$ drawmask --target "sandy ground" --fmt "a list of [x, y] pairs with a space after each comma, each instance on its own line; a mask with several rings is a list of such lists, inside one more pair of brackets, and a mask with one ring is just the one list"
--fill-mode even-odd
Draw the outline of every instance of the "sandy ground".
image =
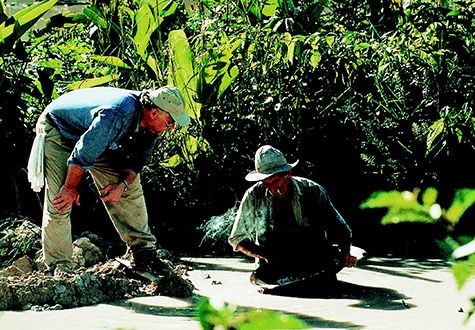
[[339, 329], [470, 329], [463, 323], [470, 308], [469, 296], [475, 296], [475, 283], [471, 282], [462, 289], [458, 291], [449, 265], [441, 260], [428, 260], [422, 261], [393, 258], [370, 258], [359, 264], [356, 268], [343, 270], [337, 277], [345, 289], [344, 294], [340, 294], [330, 299], [318, 298], [302, 298], [275, 296], [260, 294], [248, 281], [249, 275], [254, 266], [252, 260], [240, 258], [182, 258], [192, 263], [194, 269], [187, 274], [196, 287], [195, 296], [189, 299], [180, 299], [162, 296], [129, 299], [106, 304], [64, 310], [36, 312], [30, 311], [19, 312], [7, 311], [0, 313], [0, 329], [201, 329], [195, 315], [195, 306], [201, 296], [211, 297], [237, 306], [243, 311], [256, 308], [278, 311], [296, 316], [314, 328]]

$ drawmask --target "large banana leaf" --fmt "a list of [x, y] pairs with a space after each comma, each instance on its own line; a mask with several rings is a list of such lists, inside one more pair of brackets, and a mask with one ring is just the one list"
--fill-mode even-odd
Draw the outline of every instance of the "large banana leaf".
[[[45, 0], [31, 5], [28, 7], [19, 11], [12, 16], [5, 20], [0, 25], [0, 54], [5, 54], [11, 51], [14, 44], [18, 40], [50, 9], [57, 3], [57, 0]], [[4, 17], [3, 9], [1, 11]]]
[[200, 116], [201, 104], [197, 102], [197, 76], [195, 62], [193, 54], [187, 38], [183, 30], [175, 30], [170, 32], [169, 37], [170, 64], [169, 73], [169, 84], [173, 85], [180, 89], [184, 95], [187, 101], [187, 111], [192, 118], [199, 120]]

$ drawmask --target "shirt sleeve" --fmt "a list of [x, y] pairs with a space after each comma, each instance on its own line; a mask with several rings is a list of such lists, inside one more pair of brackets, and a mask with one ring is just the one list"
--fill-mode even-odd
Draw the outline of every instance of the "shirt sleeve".
[[254, 217], [252, 213], [254, 208], [252, 200], [253, 200], [250, 188], [244, 195], [241, 203], [238, 209], [232, 229], [230, 235], [228, 239], [229, 244], [232, 246], [234, 251], [236, 251], [237, 245], [241, 242], [245, 240], [255, 241], [255, 230], [253, 230], [253, 217]]
[[93, 165], [95, 161], [118, 136], [125, 128], [123, 126], [123, 121], [118, 117], [120, 117], [113, 108], [105, 108], [99, 111], [89, 127], [80, 137], [75, 145], [67, 164], [70, 165], [75, 165], [88, 171]]
[[352, 232], [350, 228], [344, 219], [341, 215], [336, 209], [331, 201], [329, 196], [326, 190], [321, 186], [319, 186], [320, 190], [319, 199], [319, 203], [323, 213], [324, 218], [326, 221], [326, 225], [327, 233], [329, 241], [337, 244], [342, 252], [342, 253], [347, 254], [349, 253], [351, 244]]

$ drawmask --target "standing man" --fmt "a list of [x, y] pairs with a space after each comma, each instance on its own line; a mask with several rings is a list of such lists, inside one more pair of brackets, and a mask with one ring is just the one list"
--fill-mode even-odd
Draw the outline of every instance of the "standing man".
[[155, 254], [156, 248], [156, 239], [150, 231], [146, 206], [139, 174], [153, 150], [159, 136], [178, 125], [185, 126], [191, 122], [185, 108], [185, 99], [177, 87], [165, 86], [154, 90], [135, 91], [110, 87], [96, 87], [77, 90], [62, 95], [47, 106], [37, 123], [37, 139], [41, 136], [40, 142], [35, 141], [30, 157], [29, 168], [29, 176], [33, 189], [41, 188], [42, 180], [33, 183], [32, 178], [44, 178], [42, 173], [31, 173], [30, 163], [36, 160], [40, 172], [44, 163], [45, 193], [42, 226], [43, 261], [49, 271], [70, 271], [72, 267], [72, 239], [70, 215], [73, 202], [79, 205], [78, 185], [86, 171], [91, 174], [103, 202], [116, 230], [127, 247], [127, 255], [131, 257], [132, 265], [143, 269]]
[[255, 170], [246, 176], [246, 180], [256, 183], [246, 191], [241, 203], [228, 241], [235, 251], [239, 251], [256, 259], [258, 266], [251, 276], [251, 282], [256, 285], [263, 284], [282, 285], [291, 283], [296, 280], [311, 277], [313, 278], [312, 284], [324, 288], [336, 281], [336, 273], [344, 267], [353, 267], [356, 263], [356, 258], [350, 254], [351, 238], [351, 229], [333, 205], [325, 189], [320, 185], [308, 179], [291, 175], [298, 161], [288, 164], [281, 151], [269, 145], [264, 145], [258, 149], [255, 155]]

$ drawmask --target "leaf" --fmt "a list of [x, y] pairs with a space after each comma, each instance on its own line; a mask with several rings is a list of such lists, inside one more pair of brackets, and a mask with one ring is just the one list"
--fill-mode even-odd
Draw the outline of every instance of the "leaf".
[[119, 58], [114, 56], [106, 56], [92, 55], [88, 57], [90, 58], [89, 59], [108, 65], [118, 67], [127, 68], [125, 69], [130, 69], [130, 67], [126, 64]]
[[371, 48], [371, 45], [368, 43], [361, 43], [357, 44], [354, 48], [354, 51], [357, 51], [363, 49]]
[[194, 100], [198, 100], [197, 87], [197, 72], [195, 68], [195, 60], [185, 33], [183, 30], [174, 30], [170, 32], [168, 40], [169, 42], [170, 60], [169, 65], [169, 84], [176, 86], [183, 94], [187, 101], [186, 106], [188, 114], [195, 119], [199, 121], [201, 105]]
[[432, 150], [435, 144], [435, 142], [438, 136], [443, 132], [445, 125], [443, 119], [439, 119], [430, 126], [428, 130], [428, 133], [426, 141], [427, 150], [426, 155]]
[[452, 256], [456, 259], [465, 257], [470, 255], [475, 254], [475, 240], [472, 241], [454, 250], [456, 251], [453, 251]]
[[436, 201], [438, 194], [437, 190], [434, 188], [430, 187], [426, 189], [422, 196], [422, 200], [423, 204], [429, 206], [436, 203]]
[[388, 191], [390, 192], [378, 191], [380, 192], [375, 192], [365, 201], [360, 205], [360, 208], [389, 208], [393, 207], [402, 208], [411, 208], [420, 206], [417, 202], [417, 196], [415, 193], [407, 191], [402, 192], [396, 191]]
[[142, 58], [146, 59], [146, 49], [150, 41], [150, 38], [153, 32], [158, 28], [159, 24], [155, 18], [154, 14], [148, 4], [144, 2], [135, 15], [135, 20], [137, 28], [133, 39], [136, 46], [137, 52]]
[[475, 275], [475, 255], [471, 255], [468, 260], [465, 261], [455, 262], [452, 267], [452, 271], [454, 275], [457, 284], [457, 288], [460, 289], [462, 288], [470, 277]]
[[111, 75], [93, 78], [83, 80], [72, 83], [68, 85], [67, 84], [67, 88], [71, 90], [75, 90], [79, 89], [86, 88], [103, 85], [111, 81], [118, 79], [118, 75], [114, 74], [115, 75]]
[[327, 36], [326, 35], [325, 40], [330, 47], [334, 44], [335, 38], [335, 36]]
[[238, 325], [238, 330], [250, 330], [293, 329], [306, 329], [310, 327], [297, 318], [293, 316], [284, 314], [279, 312], [272, 311], [258, 310], [259, 311], [250, 312], [245, 315], [245, 322]]
[[102, 17], [102, 14], [95, 5], [91, 5], [93, 6], [85, 7], [83, 10], [84, 15], [92, 22], [99, 27], [103, 29], [107, 29], [108, 25], [107, 21]]
[[22, 37], [41, 17], [44, 14], [56, 4], [57, 0], [50, 0], [48, 1], [44, 1], [33, 4], [26, 8], [21, 10], [0, 24], [0, 53], [5, 53], [11, 51], [14, 43]]
[[475, 202], [475, 189], [463, 188], [465, 189], [460, 189], [456, 191], [454, 198], [451, 205], [447, 211], [445, 216], [451, 223], [456, 224], [460, 219], [466, 210], [472, 206]]
[[407, 209], [390, 209], [386, 215], [381, 219], [381, 224], [383, 225], [403, 223], [434, 223], [437, 221], [431, 217], [428, 213], [421, 210]]
[[288, 45], [287, 56], [287, 60], [288, 60], [290, 64], [294, 64], [293, 63], [295, 48], [295, 40], [292, 40]]
[[321, 55], [319, 51], [313, 50], [310, 59], [310, 63], [311, 65], [314, 69], [318, 67], [319, 64], [321, 59]]
[[164, 167], [171, 168], [175, 167], [183, 163], [183, 159], [177, 154], [175, 154], [175, 155], [171, 157], [160, 163], [160, 165]]
[[275, 15], [276, 11], [279, 6], [279, 0], [268, 0], [264, 2], [261, 12], [263, 16], [271, 17]]

